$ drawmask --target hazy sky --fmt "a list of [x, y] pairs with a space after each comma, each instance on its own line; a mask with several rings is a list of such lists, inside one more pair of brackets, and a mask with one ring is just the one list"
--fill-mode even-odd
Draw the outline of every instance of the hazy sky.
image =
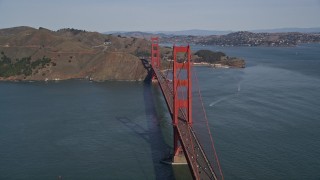
[[45, 27], [54, 30], [66, 27], [102, 32], [115, 30], [126, 31], [138, 30], [143, 31], [172, 30], [202, 29], [213, 30], [247, 30], [292, 27], [320, 27], [320, 0], [0, 0], [0, 28], [4, 28], [18, 26]]

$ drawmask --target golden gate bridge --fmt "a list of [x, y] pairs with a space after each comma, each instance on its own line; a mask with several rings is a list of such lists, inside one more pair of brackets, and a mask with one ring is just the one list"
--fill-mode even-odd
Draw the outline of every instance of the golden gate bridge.
[[190, 46], [173, 46], [173, 60], [170, 65], [171, 69], [164, 71], [160, 69], [160, 55], [159, 38], [153, 37], [151, 40], [151, 58], [150, 60], [152, 72], [152, 80], [158, 82], [170, 114], [172, 119], [173, 131], [173, 155], [171, 161], [172, 165], [188, 163], [193, 179], [224, 179], [216, 151], [214, 145], [208, 122], [203, 104], [196, 74], [192, 67]]

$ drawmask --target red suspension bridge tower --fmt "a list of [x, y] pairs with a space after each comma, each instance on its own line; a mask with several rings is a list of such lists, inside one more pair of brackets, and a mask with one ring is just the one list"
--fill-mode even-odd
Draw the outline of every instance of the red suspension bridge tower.
[[[185, 160], [183, 148], [180, 143], [179, 136], [178, 128], [177, 128], [179, 121], [179, 115], [183, 115], [181, 113], [185, 114], [186, 122], [192, 126], [192, 98], [191, 67], [191, 61], [190, 46], [183, 47], [185, 46], [173, 46], [173, 106], [174, 104], [173, 113], [173, 123], [172, 121], [174, 131], [173, 136], [174, 134], [174, 155], [173, 162], [178, 164], [180, 160], [181, 162], [181, 158]], [[183, 54], [187, 55], [187, 60], [184, 62], [178, 59], [178, 54]]]
[[[187, 163], [194, 179], [224, 179], [223, 176], [215, 149], [203, 106], [200, 91], [198, 91], [198, 96], [193, 97], [192, 86], [192, 67], [190, 46], [173, 46], [173, 64], [172, 79], [168, 79], [168, 74], [166, 75], [160, 69], [160, 55], [159, 38], [151, 38], [152, 43], [151, 50], [151, 66], [153, 70], [153, 80], [157, 80], [167, 105], [170, 114], [172, 118], [173, 132], [173, 153], [172, 164], [183, 164]], [[209, 136], [204, 139], [209, 141], [203, 141], [202, 135], [205, 131]], [[197, 106], [192, 106], [193, 100], [197, 102]], [[195, 130], [194, 125], [202, 128]], [[196, 110], [196, 114], [191, 113], [195, 110]], [[196, 107], [199, 109], [192, 109]], [[205, 126], [198, 126], [200, 125], [207, 125]], [[199, 99], [201, 103], [199, 105]]]

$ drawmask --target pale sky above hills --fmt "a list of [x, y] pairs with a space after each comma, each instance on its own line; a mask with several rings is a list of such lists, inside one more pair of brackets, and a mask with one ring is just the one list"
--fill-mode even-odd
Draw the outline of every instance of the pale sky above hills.
[[217, 30], [243, 30], [266, 29], [289, 27], [297, 27], [301, 28], [312, 27], [320, 27], [320, 0], [24, 0], [0, 0], [0, 28], [5, 28], [17, 26], [45, 27], [54, 30], [66, 27], [102, 32], [109, 31], [130, 31], [137, 30], [141, 31], [176, 30], [196, 29]]

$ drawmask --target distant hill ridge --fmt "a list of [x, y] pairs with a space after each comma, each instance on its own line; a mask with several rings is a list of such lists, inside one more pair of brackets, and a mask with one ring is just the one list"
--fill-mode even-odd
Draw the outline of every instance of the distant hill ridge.
[[[225, 35], [230, 33], [237, 32], [237, 31], [226, 30], [222, 31], [216, 30], [209, 30], [193, 29], [191, 30], [171, 31], [145, 31], [147, 32], [139, 31], [114, 31], [104, 32], [104, 34], [114, 34], [128, 36], [134, 36], [135, 38], [135, 35], [141, 37], [154, 35], [165, 36], [189, 36], [187, 35], [194, 36], [200, 36], [221, 35]], [[247, 31], [258, 33], [283, 33], [290, 32], [311, 33], [316, 33], [320, 32], [320, 27], [315, 27], [311, 28], [286, 28], [268, 29], [248, 30]]]

